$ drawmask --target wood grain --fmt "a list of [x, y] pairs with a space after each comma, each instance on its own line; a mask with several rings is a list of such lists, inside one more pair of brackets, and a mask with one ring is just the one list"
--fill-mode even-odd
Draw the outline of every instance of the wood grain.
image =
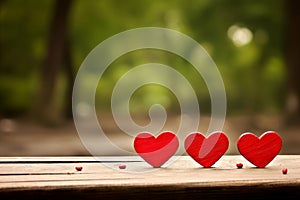
[[[265, 168], [257, 168], [241, 156], [224, 156], [211, 168], [203, 168], [191, 158], [187, 156], [171, 158], [175, 161], [166, 166], [158, 169], [154, 169], [148, 164], [142, 161], [140, 157], [100, 157], [96, 159], [92, 157], [20, 157], [16, 158], [8, 157], [0, 157], [0, 198], [3, 199], [30, 199], [34, 198], [43, 199], [97, 199], [108, 198], [167, 199], [177, 199], [202, 198], [225, 199], [240, 198], [245, 199], [273, 197], [296, 198], [300, 197], [300, 155], [279, 155]], [[244, 164], [243, 169], [237, 169], [235, 165], [240, 162]], [[288, 168], [288, 175], [283, 175], [281, 171], [282, 168]], [[130, 173], [126, 173], [129, 171], [140, 171], [147, 168], [148, 172]], [[75, 171], [75, 166], [82, 166], [83, 170], [80, 172]], [[119, 164], [125, 164], [127, 169], [118, 169]], [[101, 159], [101, 163], [97, 162]]]

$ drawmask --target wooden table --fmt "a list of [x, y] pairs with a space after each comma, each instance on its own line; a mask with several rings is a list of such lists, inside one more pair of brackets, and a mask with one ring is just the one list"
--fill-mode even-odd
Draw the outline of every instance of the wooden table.
[[[199, 199], [203, 198], [220, 199], [266, 199], [274, 197], [284, 197], [284, 199], [300, 199], [300, 155], [279, 155], [265, 168], [256, 168], [241, 156], [224, 156], [211, 168], [203, 168], [188, 156], [177, 157], [173, 157], [173, 161], [168, 165], [164, 167], [155, 169], [151, 167], [139, 157], [100, 157], [96, 159], [93, 157], [0, 157], [0, 199], [67, 199], [102, 199], [106, 198], [115, 199], [126, 199], [130, 198], [143, 199]], [[241, 162], [245, 166], [241, 169], [237, 169], [235, 164]], [[288, 168], [288, 174], [284, 175], [281, 173], [282, 168]], [[83, 166], [82, 171], [76, 171], [74, 166]], [[127, 169], [119, 169], [120, 164], [125, 164]]]

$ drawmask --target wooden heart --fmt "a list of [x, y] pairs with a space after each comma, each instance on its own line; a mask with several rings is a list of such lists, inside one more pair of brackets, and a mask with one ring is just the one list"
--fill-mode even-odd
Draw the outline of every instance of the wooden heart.
[[237, 146], [240, 153], [240, 154], [257, 167], [262, 168], [269, 164], [278, 154], [280, 152], [282, 145], [282, 140], [280, 136], [280, 135], [275, 132], [271, 131], [268, 131], [263, 134], [258, 138], [257, 136], [252, 133], [245, 133], [240, 136], [237, 142]]
[[185, 140], [185, 148], [187, 153], [197, 162], [204, 167], [210, 167], [214, 164], [224, 155], [228, 148], [229, 144], [229, 142], [227, 136], [222, 132], [215, 132], [211, 134], [206, 138], [205, 136], [198, 132], [194, 132], [196, 133], [191, 133]]
[[135, 137], [134, 144], [135, 151], [147, 162], [154, 167], [159, 167], [163, 165], [170, 157], [174, 155], [178, 148], [179, 144], [179, 142], [177, 136], [171, 132], [165, 132], [161, 133], [156, 139], [152, 134], [145, 132], [139, 134]]

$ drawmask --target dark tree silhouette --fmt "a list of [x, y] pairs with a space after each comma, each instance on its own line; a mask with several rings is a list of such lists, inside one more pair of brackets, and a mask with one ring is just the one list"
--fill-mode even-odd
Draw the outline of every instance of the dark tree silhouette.
[[300, 71], [300, 59], [299, 55], [300, 49], [300, 37], [299, 39], [300, 31], [300, 11], [299, 13], [300, 5], [300, 1], [296, 0], [287, 0], [287, 29], [288, 33], [287, 35], [288, 39], [287, 44], [287, 52], [288, 76], [288, 93], [286, 105], [287, 113], [287, 119], [288, 123], [299, 123], [300, 117], [300, 77], [299, 79]]
[[55, 90], [59, 72], [61, 66], [66, 65], [67, 70], [68, 74], [74, 74], [70, 70], [70, 58], [69, 47], [66, 46], [67, 42], [66, 41], [67, 36], [68, 18], [73, 0], [56, 0], [55, 2], [52, 21], [50, 25], [49, 35], [46, 54], [44, 60], [41, 72], [41, 78], [38, 103], [36, 107], [36, 112], [39, 118], [43, 120], [49, 121], [56, 120], [57, 117], [55, 111], [54, 98]]
[[71, 54], [71, 46], [68, 39], [66, 39], [64, 51], [64, 67], [66, 75], [67, 82], [67, 86], [66, 91], [64, 105], [64, 117], [68, 118], [66, 119], [71, 119], [72, 117], [72, 98], [73, 86], [75, 79], [75, 71], [73, 67], [72, 59]]

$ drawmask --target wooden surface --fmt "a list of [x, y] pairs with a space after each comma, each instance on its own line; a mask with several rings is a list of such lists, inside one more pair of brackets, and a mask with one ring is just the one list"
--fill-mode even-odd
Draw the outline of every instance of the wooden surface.
[[[286, 199], [300, 199], [300, 155], [279, 155], [265, 168], [257, 168], [247, 161], [241, 156], [224, 156], [211, 168], [203, 168], [197, 163], [187, 156], [179, 157], [173, 157], [174, 161], [169, 163], [161, 168], [154, 169], [139, 157], [101, 157], [96, 159], [92, 157], [0, 157], [0, 199], [15, 199], [19, 198], [26, 199], [61, 199], [70, 198], [74, 199], [131, 198], [164, 199], [168, 198], [177, 199], [199, 198], [202, 197], [216, 199], [231, 199], [235, 198], [244, 199], [263, 199], [282, 196]], [[243, 169], [236, 169], [236, 163], [244, 163]], [[288, 168], [288, 174], [284, 176], [281, 172], [282, 168]], [[79, 172], [75, 171], [75, 166], [82, 166], [83, 170]], [[127, 169], [118, 169], [119, 164], [125, 164]]]

